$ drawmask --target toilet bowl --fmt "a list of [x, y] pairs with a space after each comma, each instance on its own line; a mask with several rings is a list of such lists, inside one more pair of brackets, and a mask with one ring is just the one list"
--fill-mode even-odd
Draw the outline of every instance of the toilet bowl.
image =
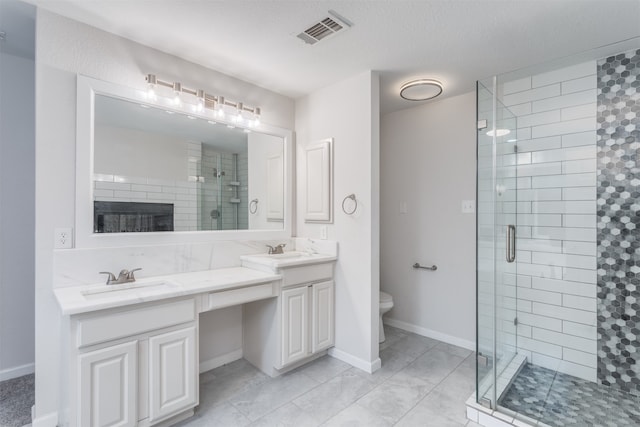
[[385, 342], [385, 336], [382, 317], [385, 313], [389, 311], [393, 306], [393, 300], [391, 295], [384, 292], [380, 292], [379, 303], [380, 318], [379, 325], [379, 343]]

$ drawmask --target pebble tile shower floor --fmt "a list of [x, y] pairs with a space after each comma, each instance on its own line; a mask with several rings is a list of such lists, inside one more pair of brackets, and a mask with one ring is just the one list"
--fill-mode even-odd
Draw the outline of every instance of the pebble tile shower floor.
[[640, 426], [640, 398], [623, 391], [533, 365], [527, 363], [518, 374], [500, 401], [499, 405], [523, 415], [539, 420], [552, 427], [578, 426], [583, 427], [592, 426], [615, 427]]

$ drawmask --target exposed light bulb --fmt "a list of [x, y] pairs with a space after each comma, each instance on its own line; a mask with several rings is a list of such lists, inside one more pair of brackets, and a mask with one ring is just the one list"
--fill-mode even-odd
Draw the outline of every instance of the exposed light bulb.
[[203, 90], [199, 88], [196, 95], [198, 99], [196, 109], [198, 112], [202, 112], [204, 110], [205, 106], [205, 94]]
[[155, 100], [156, 98], [155, 88], [157, 83], [157, 79], [155, 75], [153, 74], [147, 74], [146, 78], [148, 85], [147, 95], [148, 99], [150, 99]]
[[181, 100], [181, 96], [182, 88], [181, 83], [177, 82], [176, 81], [173, 85], [174, 93], [173, 104], [177, 106], [180, 106], [182, 102]]

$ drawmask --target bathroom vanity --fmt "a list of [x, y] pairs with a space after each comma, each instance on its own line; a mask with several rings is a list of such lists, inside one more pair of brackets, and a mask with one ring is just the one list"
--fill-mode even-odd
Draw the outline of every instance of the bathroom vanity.
[[301, 252], [286, 252], [280, 255], [241, 256], [243, 266], [149, 278], [127, 285], [92, 285], [61, 288], [54, 291], [63, 315], [67, 316], [65, 339], [68, 343], [69, 426], [136, 426], [169, 425], [191, 416], [198, 403], [199, 369], [198, 314], [243, 303], [244, 358], [269, 375], [275, 376], [323, 354], [334, 343], [334, 300], [333, 265], [336, 259], [334, 255], [309, 254]]

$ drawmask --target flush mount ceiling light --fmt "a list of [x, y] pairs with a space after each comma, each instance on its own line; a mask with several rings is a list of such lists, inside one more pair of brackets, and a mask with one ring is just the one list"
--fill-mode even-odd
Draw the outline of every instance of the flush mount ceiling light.
[[510, 130], [508, 129], [495, 129], [495, 133], [494, 130], [490, 130], [486, 132], [486, 135], [493, 137], [494, 135], [497, 137], [506, 136], [504, 135], [510, 134]]
[[411, 101], [423, 101], [435, 98], [441, 94], [443, 90], [443, 86], [439, 81], [431, 79], [420, 79], [408, 82], [402, 85], [400, 89], [400, 96], [404, 99]]

